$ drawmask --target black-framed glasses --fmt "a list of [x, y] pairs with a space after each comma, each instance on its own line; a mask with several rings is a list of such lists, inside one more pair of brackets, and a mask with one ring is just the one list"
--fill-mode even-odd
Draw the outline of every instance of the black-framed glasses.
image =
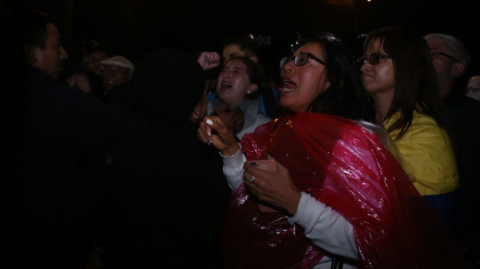
[[440, 55], [451, 59], [458, 62], [460, 60], [458, 60], [454, 57], [448, 54], [447, 54], [435, 49], [431, 49], [431, 56], [434, 57]]
[[362, 57], [358, 58], [357, 62], [361, 65], [365, 64], [368, 60], [369, 65], [376, 65], [380, 63], [383, 59], [391, 59], [392, 57], [388, 55], [377, 53], [372, 53], [369, 55], [363, 55]]
[[280, 64], [280, 68], [284, 68], [285, 64], [286, 64], [291, 61], [294, 60], [294, 65], [297, 66], [303, 66], [307, 64], [308, 63], [308, 59], [310, 58], [326, 66], [327, 64], [323, 61], [318, 58], [312, 54], [310, 53], [301, 53], [295, 56], [285, 57], [281, 59]]

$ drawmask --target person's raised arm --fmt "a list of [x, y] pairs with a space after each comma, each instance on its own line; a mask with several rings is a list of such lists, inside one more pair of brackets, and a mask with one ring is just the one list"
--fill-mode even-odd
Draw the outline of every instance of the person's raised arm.
[[240, 148], [235, 136], [232, 131], [225, 126], [220, 117], [216, 116], [205, 116], [202, 122], [200, 122], [199, 127], [197, 133], [199, 140], [207, 144], [212, 145], [220, 151], [221, 155], [226, 156], [231, 156], [235, 154]]
[[209, 52], [203, 51], [197, 59], [197, 61], [203, 69], [205, 71], [212, 69], [216, 67], [220, 64], [221, 57], [220, 56], [217, 52]]

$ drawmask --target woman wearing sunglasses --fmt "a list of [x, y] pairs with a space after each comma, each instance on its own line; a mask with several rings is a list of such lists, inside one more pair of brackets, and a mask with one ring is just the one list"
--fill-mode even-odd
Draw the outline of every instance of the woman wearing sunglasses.
[[[226, 268], [360, 268], [431, 268], [440, 267], [431, 256], [441, 247], [448, 251], [450, 256], [441, 260], [441, 265], [455, 264], [455, 268], [462, 268], [461, 249], [452, 238], [438, 236], [438, 231], [422, 229], [418, 219], [433, 226], [440, 221], [429, 217], [435, 214], [417, 193], [408, 176], [394, 156], [381, 142], [380, 128], [376, 128], [372, 99], [363, 89], [358, 68], [352, 55], [337, 37], [330, 35], [300, 39], [293, 48], [293, 56], [282, 59], [280, 66], [284, 83], [280, 100], [285, 112], [276, 120], [258, 127], [253, 134], [245, 134], [240, 144], [217, 116], [206, 116], [198, 129], [198, 138], [206, 144], [209, 140], [219, 150], [224, 162], [224, 172], [233, 191], [228, 215], [222, 235], [223, 259]], [[263, 170], [254, 166], [257, 159], [267, 159], [275, 161], [275, 169]], [[425, 235], [439, 239], [431, 245], [423, 239]]]
[[407, 29], [395, 27], [387, 27], [371, 32], [366, 38], [364, 44], [365, 55], [358, 60], [361, 65], [362, 78], [365, 88], [376, 100], [377, 122], [384, 125], [389, 134], [404, 157], [405, 164], [414, 176], [413, 184], [418, 191], [433, 208], [454, 233], [458, 233], [459, 217], [459, 178], [453, 149], [449, 136], [444, 110], [440, 95], [430, 49], [423, 37]]

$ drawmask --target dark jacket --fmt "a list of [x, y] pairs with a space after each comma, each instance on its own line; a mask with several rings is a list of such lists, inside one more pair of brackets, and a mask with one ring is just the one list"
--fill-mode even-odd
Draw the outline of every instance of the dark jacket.
[[195, 59], [180, 50], [160, 49], [149, 55], [137, 65], [133, 83], [139, 103], [137, 107], [148, 120], [149, 124], [131, 130], [113, 141], [109, 151], [109, 167], [98, 177], [107, 179], [104, 203], [99, 233], [100, 245], [105, 251], [104, 268], [220, 268], [219, 235], [231, 192], [223, 175], [222, 162], [218, 151], [200, 142], [197, 137], [197, 128], [187, 120], [200, 98], [205, 84], [205, 74]]
[[2, 120], [4, 129], [2, 143], [2, 160], [6, 166], [2, 180], [2, 197], [5, 201], [2, 213], [2, 257], [7, 266], [1, 268], [84, 268], [88, 251], [81, 251], [83, 237], [79, 233], [81, 228], [72, 209], [77, 207], [70, 193], [80, 177], [80, 173], [94, 153], [102, 149], [111, 138], [130, 128], [144, 124], [145, 119], [126, 110], [106, 105], [94, 98], [58, 82], [39, 69], [28, 66], [21, 66], [8, 77], [2, 76]]
[[135, 96], [133, 90], [132, 83], [130, 82], [126, 82], [113, 88], [105, 94], [105, 99], [106, 103], [118, 105], [119, 106], [130, 111], [134, 108], [135, 100]]

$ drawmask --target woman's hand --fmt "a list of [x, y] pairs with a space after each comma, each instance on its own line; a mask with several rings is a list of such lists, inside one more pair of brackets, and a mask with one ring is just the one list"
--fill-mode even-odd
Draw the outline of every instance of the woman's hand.
[[221, 64], [221, 56], [216, 52], [209, 52], [203, 51], [197, 59], [197, 62], [201, 65], [202, 69], [206, 71], [216, 67]]
[[203, 142], [213, 146], [218, 149], [223, 156], [231, 156], [237, 152], [240, 148], [233, 132], [226, 127], [218, 116], [205, 116], [199, 126], [197, 133], [199, 140]]
[[233, 132], [236, 133], [241, 131], [243, 127], [244, 121], [244, 114], [242, 110], [238, 107], [231, 111], [228, 111], [228, 107], [225, 103], [218, 108], [215, 112], [221, 119], [224, 124]]
[[[288, 170], [276, 161], [277, 171], [274, 172], [266, 171], [250, 165], [248, 161], [244, 164], [245, 174], [244, 172], [245, 185], [249, 187], [250, 191], [258, 198], [262, 201], [286, 210], [289, 214], [294, 215], [297, 210], [301, 195], [300, 191], [295, 187], [292, 181]], [[251, 176], [255, 176], [253, 182], [251, 182]], [[271, 156], [269, 159], [273, 159]]]

